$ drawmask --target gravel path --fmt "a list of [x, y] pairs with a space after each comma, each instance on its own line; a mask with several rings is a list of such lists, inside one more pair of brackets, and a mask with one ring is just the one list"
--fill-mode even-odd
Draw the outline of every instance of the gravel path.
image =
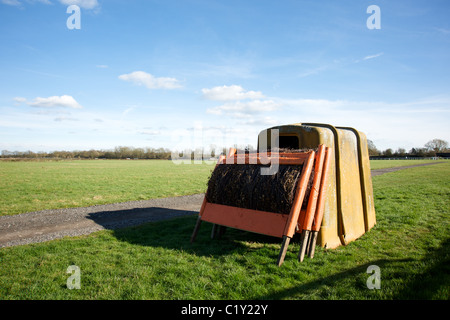
[[432, 163], [428, 163], [420, 164], [405, 166], [396, 167], [388, 168], [381, 169], [371, 170], [371, 175], [374, 176], [380, 175], [386, 173], [393, 172], [409, 168], [424, 166], [432, 165], [440, 163], [444, 163], [442, 162], [434, 162]]
[[0, 217], [0, 247], [19, 245], [46, 241], [64, 237], [82, 235], [105, 229], [114, 229], [142, 224], [142, 223], [156, 221], [186, 215], [198, 214], [203, 200], [204, 194], [196, 194], [196, 195], [128, 202], [87, 207], [51, 210], [47, 210]]
[[[185, 215], [197, 215], [200, 209], [205, 194], [196, 194], [196, 195], [128, 202], [87, 207], [39, 211], [9, 216], [0, 216], [0, 247], [6, 247], [47, 241], [64, 237], [82, 235], [105, 229], [114, 229], [137, 225], [147, 222], [162, 220]], [[383, 169], [372, 170], [372, 176], [414, 167], [436, 164], [431, 163]]]

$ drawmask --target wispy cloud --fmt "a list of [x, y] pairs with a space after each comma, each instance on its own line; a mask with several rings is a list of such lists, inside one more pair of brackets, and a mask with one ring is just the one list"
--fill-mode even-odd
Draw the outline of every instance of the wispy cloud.
[[75, 118], [69, 117], [58, 117], [53, 120], [57, 122], [70, 121], [78, 121], [80, 120]]
[[382, 52], [377, 54], [365, 56], [362, 60], [367, 60], [376, 58], [381, 56], [385, 53]]
[[59, 1], [61, 4], [69, 6], [70, 5], [76, 5], [84, 9], [94, 9], [99, 7], [99, 4], [97, 0], [59, 0]]
[[[435, 136], [447, 140], [450, 133], [446, 121], [450, 113], [450, 97], [435, 97], [433, 98], [393, 103], [381, 101], [333, 100], [321, 99], [279, 99], [284, 108], [277, 113], [277, 119], [283, 124], [302, 122], [311, 122], [328, 123], [334, 125], [353, 127], [365, 133], [379, 147], [383, 149], [389, 147], [393, 148], [400, 147], [408, 148], [420, 146]], [[293, 114], [297, 115], [298, 119], [292, 119]]]
[[359, 63], [363, 61], [374, 59], [379, 57], [385, 54], [383, 53], [385, 52], [381, 52], [376, 54], [370, 55], [368, 55], [360, 59], [354, 60], [353, 63]]
[[181, 88], [182, 86], [176, 78], [166, 77], [156, 77], [146, 72], [142, 71], [135, 71], [130, 73], [121, 75], [120, 74], [119, 79], [126, 81], [131, 82], [137, 85], [144, 86], [150, 89], [172, 89]]
[[149, 136], [160, 135], [161, 133], [162, 132], [158, 130], [154, 130], [150, 128], [151, 129], [146, 129], [139, 131], [140, 134], [145, 135], [151, 135]]
[[241, 86], [237, 85], [233, 85], [229, 86], [223, 85], [225, 86], [219, 86], [208, 89], [206, 88], [202, 89], [203, 97], [209, 100], [228, 101], [232, 100], [253, 99], [260, 99], [264, 97], [262, 93], [258, 91], [248, 91], [244, 90]]
[[268, 116], [264, 116], [266, 117], [256, 117], [258, 118], [253, 117], [250, 119], [245, 120], [243, 123], [244, 125], [261, 126], [265, 127], [272, 126], [279, 124], [277, 120]]
[[44, 108], [53, 108], [57, 107], [68, 108], [81, 109], [82, 107], [72, 96], [66, 95], [60, 96], [52, 96], [44, 98], [42, 97], [37, 97], [30, 101], [25, 98], [21, 97], [15, 97], [14, 100], [18, 103], [25, 103], [31, 107]]
[[326, 65], [324, 65], [322, 66], [308, 70], [303, 72], [298, 75], [301, 78], [306, 77], [317, 74], [328, 69], [329, 67]]
[[[23, 1], [15, 0], [1, 0], [0, 2], [7, 5], [14, 6], [22, 6]], [[27, 0], [24, 2], [29, 3], [37, 3], [50, 4], [52, 3], [48, 0]]]
[[436, 28], [434, 29], [441, 33], [445, 35], [450, 35], [450, 29], [442, 28]]
[[244, 102], [239, 101], [226, 103], [220, 106], [215, 107], [207, 109], [207, 113], [211, 114], [220, 115], [225, 115], [230, 116], [236, 118], [248, 118], [253, 115], [276, 110], [280, 108], [281, 104], [276, 102], [272, 100], [254, 100], [250, 101]]
[[26, 103], [27, 99], [23, 97], [17, 97], [13, 98], [14, 101], [19, 104], [24, 103]]
[[251, 131], [254, 137], [262, 129], [276, 125], [311, 122], [328, 123], [333, 125], [353, 127], [365, 133], [380, 149], [401, 147], [408, 148], [420, 146], [435, 136], [447, 140], [450, 134], [445, 121], [450, 113], [450, 98], [446, 96], [438, 96], [425, 99], [392, 103], [383, 101], [367, 101], [332, 99], [310, 99], [306, 98], [292, 99], [286, 99], [282, 97], [267, 97], [263, 99], [257, 99], [230, 101], [225, 100], [223, 104], [206, 109], [206, 114], [217, 115], [221, 119], [228, 117], [228, 121], [237, 127]]
[[225, 104], [209, 108], [205, 112], [209, 114], [229, 116], [233, 118], [248, 118], [254, 115], [272, 111], [279, 109], [281, 105], [273, 100], [269, 99], [266, 99], [262, 92], [258, 91], [248, 91], [238, 85], [231, 85], [229, 86], [226, 85], [222, 86], [218, 86], [208, 89], [206, 88], [202, 89], [203, 98], [214, 101], [221, 101]]
[[30, 69], [17, 68], [18, 70], [32, 73], [40, 75], [47, 77], [56, 78], [64, 78], [63, 76], [56, 74], [55, 74], [44, 72], [39, 71]]
[[[97, 0], [58, 0], [58, 2], [62, 4], [67, 6], [72, 5], [76, 5], [80, 7], [81, 8], [90, 10], [93, 9], [98, 9], [100, 6]], [[16, 0], [0, 0], [1, 2], [2, 3], [7, 5], [21, 7], [26, 3], [40, 3], [48, 5], [52, 4], [53, 3], [49, 0], [20, 0], [22, 1]]]
[[22, 4], [17, 0], [1, 0], [1, 3], [8, 5], [15, 6], [19, 6]]

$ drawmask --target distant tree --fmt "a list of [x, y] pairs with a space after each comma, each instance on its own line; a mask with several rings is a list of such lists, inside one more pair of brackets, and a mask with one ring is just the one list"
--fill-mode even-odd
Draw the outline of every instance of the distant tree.
[[406, 150], [403, 148], [399, 148], [395, 151], [395, 155], [399, 156], [400, 157], [404, 157], [406, 154]]
[[441, 152], [447, 150], [449, 145], [447, 141], [440, 139], [433, 139], [425, 144], [424, 146], [428, 151]]
[[1, 152], [1, 156], [4, 157], [8, 157], [12, 155], [13, 153], [7, 150], [2, 150]]
[[427, 150], [424, 148], [413, 148], [409, 151], [409, 155], [411, 156], [418, 157], [423, 157], [427, 155]]
[[383, 155], [387, 157], [391, 157], [393, 154], [393, 150], [390, 148], [386, 149], [383, 153]]
[[381, 153], [380, 152], [376, 147], [372, 140], [367, 139], [368, 147], [369, 156], [377, 156]]

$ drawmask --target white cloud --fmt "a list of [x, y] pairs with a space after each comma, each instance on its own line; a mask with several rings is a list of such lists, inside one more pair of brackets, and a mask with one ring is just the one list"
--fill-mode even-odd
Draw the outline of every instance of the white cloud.
[[253, 117], [250, 119], [248, 119], [244, 122], [243, 123], [244, 125], [261, 126], [265, 127], [274, 126], [278, 125], [279, 123], [277, 120], [267, 116], [265, 117], [256, 117], [258, 118]]
[[15, 6], [19, 6], [22, 4], [17, 0], [1, 0], [1, 3], [8, 5]]
[[18, 103], [21, 104], [21, 103], [25, 103], [27, 100], [26, 98], [22, 97], [15, 97], [13, 100]]
[[155, 77], [152, 75], [143, 71], [135, 71], [128, 74], [119, 75], [119, 79], [131, 82], [138, 85], [142, 85], [150, 89], [174, 89], [182, 87], [177, 79], [168, 77]]
[[281, 99], [282, 103], [286, 105], [292, 106], [304, 110], [335, 110], [336, 108], [349, 106], [350, 103], [348, 101], [340, 100], [313, 99]]
[[244, 118], [249, 117], [254, 114], [259, 114], [265, 112], [273, 111], [279, 109], [282, 105], [272, 100], [251, 100], [253, 101], [243, 102], [239, 101], [226, 103], [220, 106], [215, 107], [207, 109], [207, 113], [211, 114], [220, 115], [224, 114], [236, 118]]
[[368, 55], [360, 59], [354, 60], [353, 63], [361, 63], [359, 62], [364, 61], [377, 58], [385, 54], [383, 53], [385, 52], [381, 52], [373, 55]]
[[277, 117], [280, 121], [279, 124], [300, 123], [312, 122], [330, 124], [336, 126], [346, 126], [355, 128], [365, 133], [368, 138], [374, 141], [375, 145], [380, 149], [403, 147], [408, 150], [412, 147], [420, 147], [435, 136], [448, 141], [450, 134], [446, 121], [450, 112], [450, 97], [433, 97], [427, 99], [405, 102], [390, 103], [381, 101], [328, 100], [324, 99], [300, 99], [294, 100], [280, 99], [284, 109], [277, 113]]
[[220, 86], [214, 87], [210, 89], [202, 89], [203, 97], [209, 100], [228, 101], [232, 100], [253, 99], [260, 99], [264, 97], [262, 93], [258, 91], [245, 91], [241, 86], [235, 85], [228, 86], [224, 85], [225, 86]]
[[[218, 116], [219, 121], [223, 121], [223, 117], [228, 117], [227, 122], [232, 126], [250, 130], [256, 136], [258, 130], [276, 125], [282, 125], [296, 123], [327, 123], [332, 125], [353, 127], [365, 133], [368, 138], [374, 141], [377, 147], [381, 149], [402, 147], [406, 149], [413, 147], [421, 146], [435, 136], [448, 141], [450, 132], [446, 120], [450, 112], [450, 97], [446, 96], [431, 97], [419, 100], [392, 103], [381, 101], [331, 100], [325, 99], [286, 99], [279, 97], [266, 97], [260, 92], [250, 94], [240, 86], [223, 86], [202, 90], [204, 97], [210, 100], [219, 100], [223, 101], [221, 105], [208, 107], [205, 113]], [[383, 52], [365, 57], [359, 61], [374, 59], [383, 55]], [[243, 135], [235, 135], [239, 138], [244, 138]]]
[[282, 104], [270, 99], [265, 99], [265, 96], [259, 91], [247, 91], [239, 85], [232, 85], [228, 86], [224, 85], [225, 86], [217, 86], [210, 89], [202, 89], [203, 96], [205, 99], [224, 102], [224, 104], [207, 109], [205, 113], [216, 115], [223, 115], [238, 119], [249, 119], [255, 115], [259, 115], [263, 113], [278, 110]]
[[59, 107], [68, 108], [81, 109], [82, 107], [72, 96], [66, 95], [60, 96], [51, 96], [46, 98], [38, 97], [34, 98], [33, 101], [29, 101], [25, 98], [19, 97], [14, 98], [15, 101], [19, 103], [25, 103], [32, 107], [43, 108], [50, 108]]
[[309, 70], [308, 70], [299, 74], [298, 76], [302, 78], [303, 77], [308, 77], [308, 76], [317, 74], [328, 69], [329, 67], [326, 65]]
[[157, 130], [145, 129], [141, 131], [139, 131], [140, 134], [153, 136], [154, 135], [160, 135], [161, 133], [161, 131]]
[[[72, 5], [76, 5], [84, 9], [94, 9], [99, 8], [99, 4], [97, 0], [58, 0], [60, 3], [67, 6]], [[21, 6], [24, 1], [14, 0], [1, 0], [1, 3], [8, 5], [15, 6]], [[49, 0], [27, 0], [24, 2], [29, 3], [36, 3], [36, 2], [45, 4], [49, 5], [53, 3]]]
[[449, 35], [450, 33], [450, 29], [440, 28], [436, 28], [434, 29], [445, 35]]
[[367, 60], [379, 57], [385, 53], [382, 52], [374, 55], [365, 56], [362, 60]]
[[69, 117], [58, 117], [53, 120], [57, 122], [68, 121], [78, 121], [80, 120], [75, 118]]
[[84, 9], [93, 9], [98, 7], [99, 5], [98, 1], [96, 0], [59, 0], [59, 2], [63, 4], [68, 6], [71, 5], [76, 5]]

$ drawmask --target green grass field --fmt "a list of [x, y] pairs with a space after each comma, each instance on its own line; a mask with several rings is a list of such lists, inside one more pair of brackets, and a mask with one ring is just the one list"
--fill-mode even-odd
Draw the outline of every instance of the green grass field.
[[[107, 230], [84, 236], [56, 240], [49, 242], [0, 249], [0, 299], [278, 299], [386, 299], [450, 299], [450, 178], [450, 162], [429, 166], [413, 168], [374, 177], [373, 182], [377, 223], [371, 231], [347, 246], [331, 250], [317, 249], [314, 259], [307, 258], [300, 264], [296, 258], [299, 248], [298, 242], [290, 243], [284, 264], [279, 268], [275, 265], [281, 240], [231, 229], [219, 240], [210, 240], [210, 225], [204, 222], [194, 245], [188, 242], [197, 217], [190, 216], [113, 231]], [[76, 184], [84, 184], [80, 192], [90, 185], [88, 176], [95, 177], [95, 172], [103, 177], [109, 172], [111, 187], [96, 184], [99, 194], [103, 187], [110, 188], [102, 197], [115, 194], [101, 201], [129, 201], [119, 183], [113, 183], [114, 176], [121, 181], [134, 180], [154, 165], [160, 172], [160, 189], [165, 189], [168, 181], [173, 181], [173, 189], [154, 192], [160, 196], [188, 193], [203, 192], [211, 167], [190, 165], [192, 172], [156, 162], [112, 162], [99, 169], [101, 162], [89, 161], [33, 164], [34, 170], [8, 163], [0, 163], [2, 180], [6, 177], [15, 191], [11, 195], [20, 194], [19, 183], [13, 183], [11, 171], [23, 179], [34, 177], [45, 174], [50, 180], [41, 179], [42, 188], [48, 192], [61, 189], [48, 186], [50, 181], [70, 181], [70, 175], [61, 173], [62, 169], [74, 168], [73, 179], [83, 173]], [[2, 213], [11, 214], [36, 209], [22, 200], [13, 205], [4, 199], [6, 190], [1, 189]], [[379, 266], [381, 274], [381, 289], [367, 289], [367, 268], [372, 265]], [[81, 289], [67, 289], [67, 268], [73, 264], [80, 268]], [[87, 193], [81, 205], [88, 205], [96, 193]], [[142, 182], [143, 189], [133, 189], [143, 196], [148, 182]], [[76, 205], [75, 200], [66, 200], [69, 205]], [[58, 199], [51, 199], [53, 205], [59, 205]], [[47, 202], [44, 191], [40, 202]], [[149, 172], [145, 179], [155, 178]], [[69, 199], [69, 187], [64, 195]], [[178, 176], [183, 178], [177, 187]], [[125, 194], [117, 195], [119, 189]]]
[[388, 168], [406, 166], [407, 166], [430, 163], [435, 163], [439, 161], [433, 160], [372, 160], [371, 159], [370, 164], [372, 170]]
[[214, 165], [200, 164], [175, 164], [170, 160], [76, 160], [74, 161], [60, 161], [20, 162], [0, 161], [0, 215], [8, 215], [48, 209], [91, 206], [95, 205], [185, 195], [205, 192], [207, 180]]
[[[0, 161], [0, 216], [49, 209], [89, 206], [103, 204], [202, 193], [206, 191], [206, 183], [214, 164], [181, 164], [177, 165], [170, 161], [164, 160], [76, 160], [72, 161]], [[433, 162], [433, 160], [376, 160], [371, 162], [371, 168], [376, 169]]]
[[436, 160], [372, 160], [371, 159], [370, 164], [372, 170], [388, 168], [406, 166], [407, 166], [430, 163], [434, 163], [439, 162]]

